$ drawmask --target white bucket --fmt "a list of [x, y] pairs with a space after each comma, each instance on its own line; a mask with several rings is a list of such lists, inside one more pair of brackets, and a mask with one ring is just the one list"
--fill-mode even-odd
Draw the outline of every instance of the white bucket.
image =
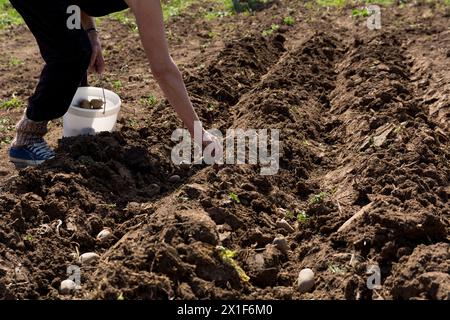
[[82, 135], [95, 134], [101, 132], [108, 131], [110, 132], [114, 130], [121, 105], [121, 100], [119, 96], [113, 92], [105, 89], [106, 106], [106, 110], [102, 109], [84, 109], [79, 107], [82, 100], [87, 100], [98, 99], [103, 100], [103, 89], [94, 87], [79, 87], [75, 95], [68, 111], [63, 118], [63, 136], [68, 137]]

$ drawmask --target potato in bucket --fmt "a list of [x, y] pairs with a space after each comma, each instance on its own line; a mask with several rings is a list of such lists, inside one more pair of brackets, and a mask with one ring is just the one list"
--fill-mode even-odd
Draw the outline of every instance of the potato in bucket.
[[121, 100], [119, 96], [110, 90], [104, 90], [106, 105], [103, 101], [103, 89], [95, 87], [79, 87], [67, 112], [63, 118], [63, 136], [67, 137], [90, 134], [94, 134], [106, 131], [110, 132], [114, 130], [121, 105]]

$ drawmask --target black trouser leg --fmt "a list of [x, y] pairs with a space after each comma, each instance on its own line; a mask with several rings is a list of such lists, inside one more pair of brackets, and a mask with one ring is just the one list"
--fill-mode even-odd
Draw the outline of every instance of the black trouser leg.
[[63, 116], [67, 111], [79, 85], [87, 85], [87, 70], [91, 55], [91, 46], [86, 32], [81, 29], [69, 30], [67, 26], [68, 13], [67, 8], [74, 4], [80, 6], [82, 10], [92, 16], [100, 16], [128, 8], [124, 0], [10, 0], [11, 3], [21, 15], [36, 39], [42, 56], [46, 64], [43, 69], [40, 79], [34, 94], [30, 98], [26, 114], [29, 119], [35, 121], [49, 121]]
[[86, 32], [81, 29], [69, 30], [67, 26], [67, 20], [69, 16], [66, 12], [69, 5], [75, 2], [68, 0], [9, 0], [21, 15], [36, 39], [42, 56], [46, 63], [41, 74], [40, 79], [34, 94], [30, 98], [26, 114], [28, 118], [34, 121], [43, 121], [56, 119], [64, 115], [68, 109], [76, 91], [87, 71], [91, 55], [91, 46]]

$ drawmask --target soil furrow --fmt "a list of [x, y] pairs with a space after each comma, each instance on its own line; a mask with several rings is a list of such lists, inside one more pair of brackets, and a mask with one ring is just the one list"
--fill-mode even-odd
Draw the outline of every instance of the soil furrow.
[[[183, 66], [187, 87], [203, 123], [223, 130], [230, 128], [279, 130], [281, 143], [279, 171], [271, 176], [260, 175], [261, 165], [174, 166], [169, 157], [174, 144], [168, 138], [181, 124], [165, 100], [157, 103], [145, 94], [156, 85], [148, 79], [146, 57], [127, 27], [103, 26], [115, 31], [104, 43], [116, 73], [109, 73], [109, 85], [123, 81], [124, 88], [115, 87], [124, 99], [123, 118], [119, 132], [65, 139], [59, 145], [57, 158], [37, 168], [22, 170], [0, 187], [0, 298], [189, 299], [447, 299], [450, 285], [450, 210], [449, 51], [448, 19], [437, 4], [414, 4], [382, 8], [382, 30], [367, 30], [364, 17], [350, 17], [350, 8], [328, 11], [306, 7], [297, 1], [285, 1], [248, 16], [228, 16], [216, 21], [204, 21], [204, 10], [176, 18], [169, 37]], [[67, 297], [57, 292], [70, 264], [81, 266], [82, 289]], [[23, 79], [2, 57], [0, 67], [9, 72], [0, 79], [12, 79], [3, 95], [27, 94], [33, 85], [15, 81]], [[310, 293], [299, 293], [296, 281], [301, 268], [313, 268], [316, 284]], [[101, 258], [92, 266], [80, 265], [78, 253], [97, 252]], [[380, 269], [380, 286], [372, 290], [367, 284], [368, 270]], [[112, 229], [113, 236], [104, 242], [95, 238], [104, 227]], [[12, 39], [5, 48], [15, 47], [14, 41], [29, 41], [30, 34]], [[19, 116], [19, 110], [7, 110], [0, 113]], [[29, 68], [37, 68], [35, 56]], [[27, 54], [28, 48], [14, 53]]]

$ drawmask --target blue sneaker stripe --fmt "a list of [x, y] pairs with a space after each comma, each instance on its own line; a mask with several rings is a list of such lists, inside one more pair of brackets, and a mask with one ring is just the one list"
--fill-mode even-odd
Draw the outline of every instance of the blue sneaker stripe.
[[51, 148], [44, 141], [30, 146], [20, 147], [17, 148], [13, 147], [10, 148], [9, 153], [10, 161], [14, 163], [17, 167], [31, 166], [35, 166], [40, 164], [49, 159], [54, 158], [55, 154]]

